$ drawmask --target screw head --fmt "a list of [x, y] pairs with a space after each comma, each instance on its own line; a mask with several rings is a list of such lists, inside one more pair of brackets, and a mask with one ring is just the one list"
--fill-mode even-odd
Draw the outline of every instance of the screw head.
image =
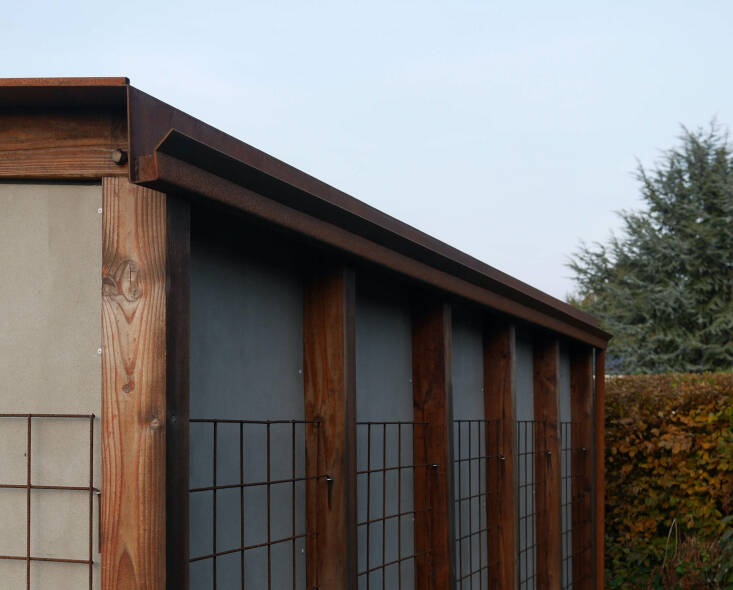
[[118, 165], [124, 165], [128, 160], [128, 155], [126, 151], [121, 149], [117, 149], [112, 152], [111, 160]]

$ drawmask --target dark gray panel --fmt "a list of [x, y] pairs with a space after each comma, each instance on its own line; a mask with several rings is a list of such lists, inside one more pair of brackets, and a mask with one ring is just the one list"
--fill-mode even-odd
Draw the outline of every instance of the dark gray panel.
[[493, 425], [485, 422], [483, 383], [483, 349], [481, 317], [454, 307], [452, 338], [453, 347], [452, 354], [453, 404], [454, 424], [453, 429], [454, 489], [455, 563], [457, 578], [462, 582], [456, 587], [488, 587], [486, 513], [486, 459], [486, 441], [488, 425], [488, 436], [496, 435]]
[[516, 345], [516, 398], [518, 449], [517, 467], [518, 471], [519, 539], [519, 555], [518, 564], [520, 580], [520, 587], [524, 590], [535, 588], [536, 555], [535, 541], [536, 537], [535, 530], [536, 525], [535, 508], [535, 477], [534, 430], [533, 353], [531, 333], [518, 329]]
[[453, 415], [455, 420], [483, 419], [485, 415], [484, 410], [483, 385], [483, 351], [481, 318], [467, 313], [456, 310], [453, 316], [452, 345]]
[[[191, 266], [191, 417], [246, 420], [304, 420], [303, 363], [303, 294], [297, 266], [288, 251], [262, 245], [238, 248], [193, 236]], [[241, 547], [241, 505], [244, 501], [244, 545], [255, 545], [305, 532], [305, 484], [301, 482], [219, 490], [216, 494], [216, 550], [224, 551]], [[247, 484], [304, 476], [305, 466], [304, 425], [284, 424], [247, 424], [242, 427], [243, 457], [240, 457], [240, 424], [217, 425], [217, 485], [238, 484], [242, 474]], [[266, 589], [268, 575], [274, 588], [292, 588], [294, 558], [297, 570], [295, 588], [305, 588], [305, 541], [301, 540], [273, 545], [270, 550], [272, 567], [268, 574], [268, 548], [255, 549], [245, 552], [245, 586]], [[207, 423], [190, 424], [190, 481], [193, 488], [213, 485], [214, 425]], [[213, 548], [214, 492], [193, 492], [190, 507], [190, 556], [209, 554]], [[241, 587], [241, 556], [239, 552], [216, 559], [217, 588]], [[205, 560], [191, 565], [191, 589], [196, 590], [212, 589], [213, 561]]]
[[[358, 475], [357, 480], [357, 521], [363, 522], [402, 513], [402, 518], [391, 518], [368, 525], [369, 533], [367, 540], [367, 525], [358, 527], [358, 571], [362, 571], [395, 561], [400, 562], [386, 568], [380, 568], [359, 578], [359, 589], [384, 590], [397, 587], [401, 577], [402, 588], [408, 590], [414, 587], [414, 560], [398, 561], [414, 553], [413, 476], [412, 469], [381, 471], [385, 468], [413, 465], [413, 425], [360, 424], [357, 429], [357, 470], [376, 469], [376, 473]], [[361, 280], [357, 285], [356, 323], [357, 407], [357, 420], [377, 422], [413, 421], [412, 364], [412, 343], [410, 309], [406, 291], [394, 286], [387, 288], [381, 282], [379, 289]]]
[[571, 449], [572, 439], [570, 377], [571, 372], [569, 350], [566, 343], [561, 343], [559, 361], [559, 410], [561, 461], [561, 531], [562, 555], [562, 587], [572, 587], [572, 534], [571, 530], [572, 518], [571, 500], [572, 496], [572, 456]]

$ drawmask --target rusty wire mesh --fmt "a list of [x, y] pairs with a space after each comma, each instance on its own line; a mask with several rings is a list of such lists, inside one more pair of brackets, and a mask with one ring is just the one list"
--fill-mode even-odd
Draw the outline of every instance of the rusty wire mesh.
[[456, 589], [488, 589], [490, 569], [498, 567], [498, 561], [489, 562], [488, 537], [498, 533], [496, 528], [497, 518], [488, 519], [488, 510], [498, 510], [498, 481], [489, 480], [491, 462], [498, 464], [501, 460], [501, 420], [454, 420], [453, 436], [454, 510]]
[[[208, 567], [210, 574], [201, 584], [216, 590], [220, 588], [294, 589], [318, 588], [317, 577], [309, 585], [306, 573], [306, 547], [317, 553], [317, 531], [308, 529], [305, 512], [305, 489], [308, 482], [325, 479], [326, 475], [305, 473], [310, 453], [315, 453], [315, 465], [320, 454], [320, 422], [301, 420], [266, 420], [190, 419], [191, 426], [210, 428], [210, 455], [203, 463], [211, 467], [209, 484], [191, 487], [192, 502], [202, 501], [208, 504], [206, 513], [210, 515], [208, 544], [209, 552], [192, 555], [189, 560], [190, 567]], [[315, 440], [314, 448], [310, 448], [305, 439]], [[194, 456], [191, 470], [196, 469]], [[204, 534], [195, 524], [192, 528]], [[231, 561], [238, 556], [238, 564]]]
[[[592, 526], [592, 514], [589, 510], [586, 514], [579, 508], [589, 501], [587, 497], [590, 492], [582, 490], [578, 484], [580, 474], [574, 472], [573, 465], [578, 463], [579, 459], [587, 454], [590, 450], [573, 442], [573, 435], [580, 425], [575, 422], [566, 421], [560, 423], [560, 443], [562, 460], [561, 467], [561, 531], [562, 553], [562, 586], [563, 590], [572, 588], [587, 578], [575, 579], [575, 575], [580, 561], [592, 559], [593, 546], [589, 544], [578, 547], [578, 538], [590, 538], [590, 535], [583, 535], [584, 529]], [[588, 571], [587, 568], [579, 568], [583, 571]]]
[[[93, 590], [94, 570], [94, 497], [100, 493], [94, 485], [94, 430], [95, 416], [91, 414], [25, 414], [3, 413], [0, 417], [0, 422], [25, 420], [26, 439], [25, 446], [26, 482], [2, 482], [0, 474], [0, 489], [13, 490], [25, 490], [26, 502], [26, 531], [25, 542], [26, 550], [24, 555], [0, 555], [0, 560], [26, 561], [26, 589], [31, 590], [31, 581], [32, 563], [41, 563], [74, 564], [86, 566], [88, 570], [88, 589]], [[50, 491], [57, 491], [71, 494], [82, 493], [88, 495], [88, 540], [87, 555], [83, 557], [54, 557], [34, 554], [32, 550], [32, 538], [33, 522], [32, 499], [35, 494], [43, 494]], [[89, 427], [88, 449], [79, 452], [88, 453], [88, 481], [81, 485], [71, 485], [39, 484], [33, 482], [33, 426], [40, 421], [56, 421], [69, 422], [88, 421]], [[44, 527], [42, 521], [36, 529], [43, 535]]]
[[415, 518], [419, 512], [430, 512], [430, 507], [415, 506], [414, 491], [415, 472], [423, 469], [427, 476], [434, 469], [432, 465], [415, 463], [413, 445], [416, 435], [416, 429], [426, 429], [426, 422], [394, 421], [378, 422], [357, 422], [358, 457], [357, 462], [357, 501], [358, 588], [368, 590], [406, 589], [414, 587], [416, 560], [430, 554], [430, 549], [418, 551], [415, 542]]

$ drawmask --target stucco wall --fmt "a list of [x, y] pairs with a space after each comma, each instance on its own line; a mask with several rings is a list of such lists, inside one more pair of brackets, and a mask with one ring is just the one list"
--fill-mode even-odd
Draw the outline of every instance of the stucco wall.
[[[98, 352], [101, 333], [101, 221], [102, 191], [99, 185], [35, 183], [0, 183], [0, 383], [0, 413], [101, 413], [101, 358]], [[85, 492], [37, 490], [31, 491], [31, 552], [33, 556], [81, 559], [88, 559], [88, 537], [89, 494]], [[31, 479], [34, 485], [89, 486], [89, 420], [33, 419]], [[26, 484], [27, 419], [0, 418], [0, 484]], [[0, 555], [26, 555], [26, 490], [0, 490]], [[88, 571], [85, 565], [32, 562], [31, 587], [75, 590], [88, 587]], [[4, 588], [25, 588], [26, 562], [0, 560], [0, 585]], [[95, 419], [95, 487], [101, 480], [99, 419]], [[94, 499], [94, 532], [95, 588], [99, 587], [97, 516], [98, 500]]]

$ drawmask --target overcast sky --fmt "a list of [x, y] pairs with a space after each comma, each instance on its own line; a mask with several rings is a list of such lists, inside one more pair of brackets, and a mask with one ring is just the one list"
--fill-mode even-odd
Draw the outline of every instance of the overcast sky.
[[3, 34], [0, 38], [0, 77], [127, 75], [137, 87], [557, 297], [564, 298], [574, 288], [565, 262], [580, 242], [604, 240], [619, 223], [614, 211], [639, 206], [634, 170], [637, 160], [652, 165], [662, 149], [674, 145], [681, 124], [695, 128], [715, 118], [726, 127], [732, 120], [733, 3], [665, 0], [624, 2], [470, 1], [421, 2], [215, 1], [72, 1], [5, 3], [2, 10]]

